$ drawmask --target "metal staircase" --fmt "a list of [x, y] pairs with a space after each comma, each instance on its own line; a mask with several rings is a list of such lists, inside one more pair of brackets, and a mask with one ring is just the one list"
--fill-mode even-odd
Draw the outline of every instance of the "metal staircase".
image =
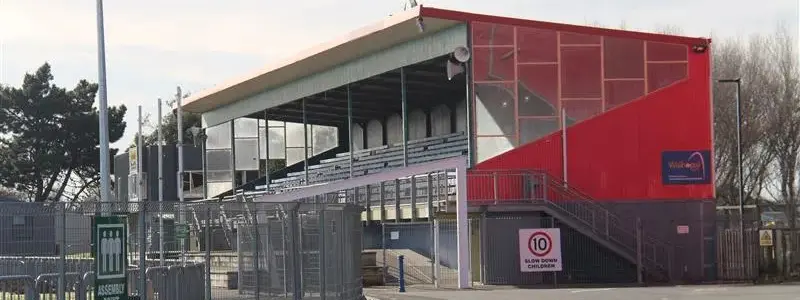
[[652, 281], [662, 282], [671, 280], [671, 263], [672, 247], [648, 235], [641, 230], [641, 225], [636, 218], [622, 219], [584, 193], [566, 184], [559, 178], [547, 174], [541, 171], [516, 171], [512, 172], [496, 171], [474, 171], [469, 175], [475, 177], [488, 177], [493, 179], [495, 188], [499, 186], [503, 191], [495, 189], [493, 199], [483, 199], [470, 196], [470, 204], [484, 203], [498, 205], [522, 205], [528, 210], [536, 210], [544, 212], [614, 252], [633, 264], [638, 265], [640, 261], [643, 268], [643, 276]]

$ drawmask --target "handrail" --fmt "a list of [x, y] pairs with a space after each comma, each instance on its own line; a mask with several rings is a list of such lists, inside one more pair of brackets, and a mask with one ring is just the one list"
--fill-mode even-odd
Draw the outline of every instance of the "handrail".
[[[479, 202], [491, 201], [497, 204], [503, 201], [522, 200], [526, 202], [533, 201], [539, 201], [549, 205], [559, 210], [592, 229], [600, 236], [620, 246], [630, 255], [636, 258], [637, 250], [636, 223], [624, 225], [621, 219], [604, 206], [593, 200], [590, 196], [567, 184], [559, 178], [552, 176], [541, 170], [474, 170], [468, 175], [474, 178], [485, 178], [494, 181], [490, 184], [494, 190], [491, 199], [470, 199]], [[645, 266], [663, 270], [669, 273], [669, 251], [670, 245], [644, 234], [641, 241], [643, 248], [642, 259]], [[523, 199], [505, 199], [500, 195], [501, 178], [514, 178], [515, 179], [504, 183], [503, 191], [509, 187], [515, 187], [521, 179], [521, 195], [511, 193], [513, 197], [519, 197]], [[658, 253], [668, 253], [662, 257], [658, 257]]]

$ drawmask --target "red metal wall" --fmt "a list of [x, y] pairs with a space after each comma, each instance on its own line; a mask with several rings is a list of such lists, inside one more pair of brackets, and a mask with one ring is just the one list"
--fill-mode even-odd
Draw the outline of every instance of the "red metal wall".
[[[475, 170], [541, 169], [556, 177], [563, 177], [560, 110], [566, 110], [568, 179], [569, 184], [597, 200], [662, 200], [713, 199], [713, 184], [662, 185], [662, 152], [677, 150], [712, 150], [712, 115], [710, 95], [710, 64], [708, 52], [696, 53], [691, 50], [691, 44], [655, 36], [642, 39], [643, 35], [612, 31], [600, 35], [595, 28], [589, 34], [544, 26], [505, 25], [500, 23], [470, 22], [473, 59], [475, 128], [478, 163]], [[483, 185], [473, 179], [471, 186]]]

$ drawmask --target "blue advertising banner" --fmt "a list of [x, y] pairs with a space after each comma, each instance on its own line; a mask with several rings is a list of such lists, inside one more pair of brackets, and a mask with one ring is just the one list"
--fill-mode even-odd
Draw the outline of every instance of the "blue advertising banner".
[[706, 184], [711, 184], [711, 159], [709, 150], [697, 150], [695, 151], [666, 151], [662, 152], [662, 182], [666, 185]]

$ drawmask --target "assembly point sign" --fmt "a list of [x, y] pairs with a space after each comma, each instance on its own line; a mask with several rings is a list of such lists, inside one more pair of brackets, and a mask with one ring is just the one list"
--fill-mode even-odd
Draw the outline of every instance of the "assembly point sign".
[[126, 255], [127, 235], [126, 218], [118, 216], [110, 216], [106, 217], [96, 217], [94, 227], [94, 240], [95, 244], [94, 251], [96, 282], [95, 280], [94, 299], [99, 300], [117, 300], [128, 299], [127, 294], [127, 262]]
[[522, 272], [545, 272], [562, 271], [562, 259], [560, 233], [560, 229], [556, 228], [548, 228], [544, 229], [519, 229], [519, 244], [520, 266]]

